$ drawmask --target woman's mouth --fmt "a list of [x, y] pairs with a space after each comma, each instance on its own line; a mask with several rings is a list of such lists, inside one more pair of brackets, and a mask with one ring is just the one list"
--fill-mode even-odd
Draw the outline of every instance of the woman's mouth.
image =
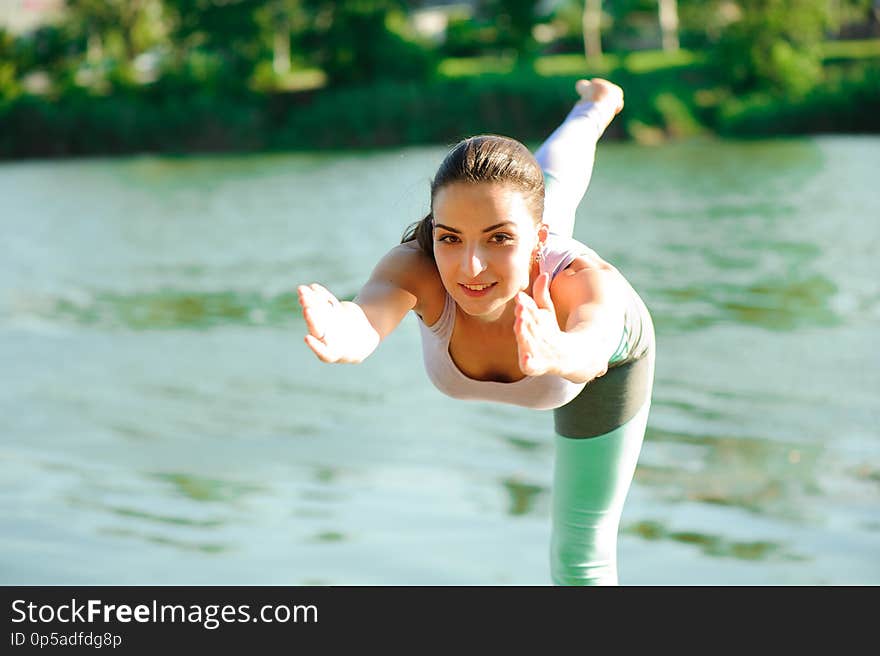
[[459, 283], [460, 287], [467, 296], [472, 297], [479, 297], [487, 295], [490, 291], [497, 283], [472, 284], [467, 284]]

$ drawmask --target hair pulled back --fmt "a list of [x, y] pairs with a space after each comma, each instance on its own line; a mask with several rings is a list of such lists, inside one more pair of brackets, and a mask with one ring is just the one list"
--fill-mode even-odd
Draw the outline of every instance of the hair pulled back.
[[543, 173], [537, 161], [530, 151], [520, 141], [497, 135], [479, 135], [462, 140], [445, 157], [431, 183], [431, 210], [423, 219], [408, 226], [402, 238], [401, 243], [415, 240], [423, 251], [433, 258], [433, 202], [438, 191], [451, 183], [496, 183], [510, 186], [523, 194], [524, 199], [537, 224], [543, 218], [544, 200], [544, 182]]

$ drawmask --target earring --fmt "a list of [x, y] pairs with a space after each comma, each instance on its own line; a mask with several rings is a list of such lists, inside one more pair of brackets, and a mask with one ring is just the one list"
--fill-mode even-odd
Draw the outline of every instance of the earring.
[[545, 247], [542, 243], [538, 248], [535, 254], [534, 258], [536, 262], [540, 262], [544, 261], [545, 257]]

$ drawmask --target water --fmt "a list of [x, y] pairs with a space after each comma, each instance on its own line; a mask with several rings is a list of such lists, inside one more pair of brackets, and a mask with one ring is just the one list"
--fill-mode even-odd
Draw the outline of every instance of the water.
[[[0, 220], [5, 242], [0, 267], [0, 489], [0, 584], [547, 584], [553, 413], [448, 399], [432, 388], [423, 370], [415, 318], [409, 317], [372, 358], [358, 367], [321, 365], [306, 347], [294, 289], [298, 283], [319, 281], [350, 299], [376, 261], [427, 208], [427, 182], [446, 150], [440, 146], [371, 153], [7, 163], [0, 166]], [[622, 520], [619, 550], [621, 584], [880, 584], [880, 442], [878, 432], [880, 290], [876, 283], [876, 254], [880, 248], [880, 138], [836, 137], [743, 143], [696, 142], [655, 148], [603, 143], [589, 194], [580, 209], [576, 235], [616, 265], [638, 289], [655, 316], [659, 351], [649, 430]]]

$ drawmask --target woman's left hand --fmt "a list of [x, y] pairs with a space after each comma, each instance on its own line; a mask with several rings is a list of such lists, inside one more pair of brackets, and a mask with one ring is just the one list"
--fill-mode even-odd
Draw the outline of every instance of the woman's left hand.
[[550, 293], [550, 275], [546, 272], [539, 275], [534, 284], [532, 298], [524, 292], [519, 292], [516, 297], [514, 332], [517, 340], [519, 367], [525, 375], [534, 376], [549, 374], [561, 375], [560, 368], [562, 361], [564, 333], [559, 327], [554, 306]]

